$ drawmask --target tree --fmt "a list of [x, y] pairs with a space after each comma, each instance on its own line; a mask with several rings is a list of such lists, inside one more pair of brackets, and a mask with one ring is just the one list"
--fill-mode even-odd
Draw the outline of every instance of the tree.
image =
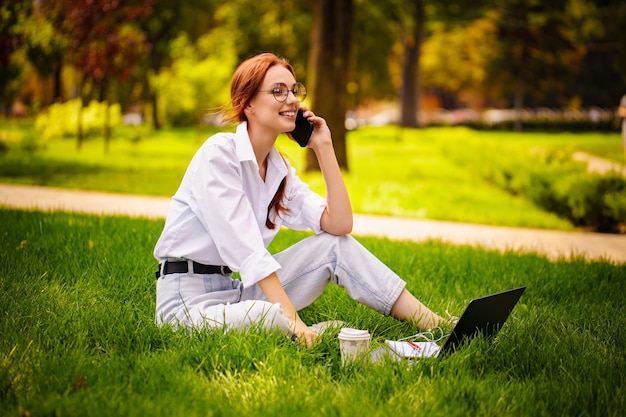
[[[497, 19], [499, 48], [490, 70], [490, 78], [503, 95], [513, 96], [514, 109], [521, 110], [527, 97], [539, 99], [545, 97], [546, 93], [563, 91], [574, 71], [584, 55], [584, 50], [575, 40], [575, 29], [567, 24], [566, 8], [568, 0], [557, 0], [547, 3], [531, 0], [500, 0], [497, 5]], [[521, 130], [521, 116], [515, 122], [515, 130]]]
[[248, 0], [238, 0], [222, 4], [215, 12], [219, 17], [219, 23], [229, 28], [237, 46], [238, 60], [242, 61], [259, 52], [272, 52], [288, 59], [293, 66], [300, 81], [304, 81], [307, 75], [307, 63], [310, 39], [310, 32], [312, 25], [310, 3], [297, 0], [272, 0], [268, 1]]
[[626, 30], [626, 3], [620, 0], [608, 0], [600, 2], [591, 0], [578, 0], [570, 2], [567, 15], [568, 24], [576, 29], [577, 42], [583, 46], [585, 54], [578, 68], [574, 69], [574, 73], [567, 86], [567, 91], [583, 105], [593, 105], [605, 107], [615, 107], [624, 91], [626, 93]]
[[[99, 101], [107, 101], [107, 91], [108, 83], [111, 78], [121, 82], [130, 76], [134, 63], [139, 62], [148, 50], [144, 34], [136, 28], [135, 22], [149, 15], [155, 0], [135, 1], [125, 2], [121, 0], [41, 0], [42, 9], [55, 28], [69, 43], [68, 59], [83, 76], [83, 80], [90, 80], [98, 84], [100, 88]], [[110, 129], [105, 115], [104, 137], [105, 141], [105, 151], [107, 151], [110, 135]], [[82, 143], [82, 130], [78, 128], [77, 146], [80, 150]], [[79, 113], [79, 127], [82, 117]]]
[[209, 113], [217, 113], [220, 108], [229, 101], [229, 83], [237, 63], [236, 50], [234, 46], [234, 41], [230, 39], [228, 28], [217, 28], [208, 32], [194, 44], [185, 33], [181, 33], [170, 45], [173, 63], [151, 78], [151, 84], [155, 91], [159, 91], [159, 106], [161, 114], [174, 126], [196, 125]]
[[[206, 1], [202, 2], [195, 0], [191, 1], [167, 0], [159, 0], [154, 3], [152, 11], [148, 17], [141, 20], [139, 24], [146, 36], [147, 41], [151, 47], [149, 53], [149, 67], [152, 72], [144, 71], [152, 77], [158, 77], [161, 70], [168, 62], [172, 58], [170, 45], [180, 34], [185, 32], [186, 27], [198, 16], [211, 13], [213, 9], [213, 5]], [[159, 115], [158, 92], [151, 84], [149, 90], [151, 106], [153, 128], [158, 129], [162, 126]]]
[[0, 0], [0, 111], [8, 112], [14, 97], [18, 90], [18, 86], [16, 82], [22, 71], [21, 66], [13, 61], [13, 54], [24, 44], [25, 38], [23, 23], [26, 18], [31, 12], [32, 2], [28, 0]]
[[383, 1], [355, 0], [354, 21], [354, 40], [352, 50], [353, 60], [350, 73], [349, 91], [352, 101], [351, 106], [355, 106], [365, 104], [369, 101], [396, 99], [398, 92], [397, 77], [390, 70], [390, 61], [395, 61], [394, 49], [397, 39], [397, 32], [395, 27], [396, 19], [389, 1]]
[[443, 104], [447, 108], [455, 108], [459, 104], [453, 99], [463, 92], [471, 92], [483, 97], [490, 92], [485, 89], [487, 83], [487, 68], [495, 57], [494, 55], [498, 47], [496, 20], [493, 16], [494, 11], [487, 11], [485, 15], [463, 24], [451, 24], [443, 22], [431, 22], [428, 39], [424, 41], [421, 63], [422, 78], [424, 87], [429, 89], [443, 92], [445, 97], [452, 96], [453, 100]]
[[[424, 79], [422, 58], [424, 42], [429, 42], [434, 24], [442, 34], [450, 28], [460, 27], [475, 18], [479, 17], [490, 5], [490, 0], [485, 0], [468, 2], [463, 0], [440, 2], [428, 0], [382, 0], [374, 3], [363, 0], [357, 3], [357, 31], [354, 37], [360, 40], [355, 46], [359, 73], [357, 79], [365, 81], [360, 83], [360, 91], [383, 97], [389, 97], [389, 87], [393, 96], [399, 99], [401, 110], [401, 125], [415, 127], [419, 125], [419, 106], [421, 93], [426, 80], [432, 85], [432, 78]], [[434, 73], [446, 73], [454, 60], [433, 62], [431, 53], [430, 66], [435, 64]], [[371, 85], [375, 85], [379, 90], [366, 89]], [[443, 54], [447, 51], [447, 44], [442, 51], [436, 51]], [[381, 74], [382, 69], [387, 71]]]
[[[346, 145], [346, 136], [345, 117], [347, 109], [347, 87], [351, 56], [353, 11], [353, 0], [313, 0], [313, 22], [308, 77], [307, 83], [311, 92], [311, 107], [316, 113], [325, 118], [333, 133], [333, 142], [335, 151], [340, 167], [347, 170], [348, 164]], [[305, 171], [319, 170], [319, 165], [313, 152], [308, 150]]]
[[[36, 10], [29, 22], [28, 27], [28, 35], [26, 49], [26, 53], [28, 60], [32, 63], [40, 77], [53, 77], [53, 92], [51, 101], [60, 101], [62, 98], [62, 86], [61, 75], [63, 58], [67, 51], [65, 40], [55, 32], [53, 27], [41, 12]], [[45, 99], [43, 104], [48, 104]]]
[[421, 49], [424, 33], [425, 17], [424, 0], [407, 0], [405, 3], [405, 9], [409, 18], [405, 19], [403, 13], [400, 17], [401, 32], [403, 49], [402, 74], [402, 86], [400, 91], [401, 113], [401, 119], [400, 124], [404, 127], [418, 127], [418, 121], [417, 117], [419, 109], [420, 77], [420, 59]]

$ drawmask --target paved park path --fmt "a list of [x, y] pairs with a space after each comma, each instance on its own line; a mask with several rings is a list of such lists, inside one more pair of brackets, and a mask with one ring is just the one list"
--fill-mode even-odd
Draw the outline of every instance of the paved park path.
[[[469, 224], [355, 214], [353, 235], [385, 237], [396, 240], [411, 240], [416, 241], [435, 240], [458, 245], [469, 245], [504, 251], [510, 250], [522, 253], [537, 253], [553, 260], [562, 258], [583, 257], [590, 260], [603, 259], [618, 264], [626, 264], [626, 235], [617, 235], [581, 232], [567, 232], [533, 229], [489, 226]], [[23, 209], [36, 209], [48, 211], [64, 211], [106, 215], [118, 215], [159, 219], [164, 219], [169, 206], [169, 199], [165, 198], [62, 189], [45, 187], [0, 184], [0, 205]]]
[[597, 173], [602, 174], [606, 174], [611, 172], [620, 174], [626, 178], [626, 165], [622, 165], [618, 163], [602, 158], [584, 152], [578, 151], [580, 152], [575, 152], [572, 156], [573, 159], [580, 162], [586, 162], [588, 171]]

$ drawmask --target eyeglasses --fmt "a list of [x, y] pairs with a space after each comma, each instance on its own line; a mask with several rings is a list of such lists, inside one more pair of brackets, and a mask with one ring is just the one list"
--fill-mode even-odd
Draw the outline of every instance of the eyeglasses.
[[272, 93], [276, 101], [281, 102], [286, 101], [290, 92], [294, 95], [297, 100], [301, 102], [306, 98], [307, 92], [306, 88], [303, 84], [298, 82], [293, 85], [290, 90], [285, 83], [277, 83], [269, 90], [259, 90], [259, 92], [267, 92]]

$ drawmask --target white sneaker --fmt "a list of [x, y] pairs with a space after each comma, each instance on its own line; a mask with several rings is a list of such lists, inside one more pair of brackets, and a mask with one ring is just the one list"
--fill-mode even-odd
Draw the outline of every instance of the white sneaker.
[[459, 321], [459, 317], [451, 315], [448, 311], [447, 309], [445, 312], [448, 317], [447, 319], [449, 323], [455, 326], [458, 322]]
[[331, 321], [326, 321], [317, 323], [308, 327], [315, 332], [319, 334], [321, 334], [325, 332], [328, 328], [338, 328], [343, 327], [345, 323], [339, 320], [329, 320]]

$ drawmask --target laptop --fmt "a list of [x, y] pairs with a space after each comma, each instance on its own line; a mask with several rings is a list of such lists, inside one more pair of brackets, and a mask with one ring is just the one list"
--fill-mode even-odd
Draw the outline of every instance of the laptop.
[[526, 287], [522, 286], [517, 288], [477, 298], [471, 300], [441, 349], [441, 354], [446, 354], [454, 352], [459, 345], [475, 336], [481, 334], [485, 337], [491, 337], [495, 335], [504, 324], [523, 293]]
[[408, 359], [417, 359], [427, 357], [434, 357], [453, 353], [461, 344], [478, 335], [489, 337], [494, 336], [504, 324], [526, 288], [522, 286], [471, 300], [442, 347], [433, 342], [403, 342], [385, 341], [391, 350], [400, 357]]

